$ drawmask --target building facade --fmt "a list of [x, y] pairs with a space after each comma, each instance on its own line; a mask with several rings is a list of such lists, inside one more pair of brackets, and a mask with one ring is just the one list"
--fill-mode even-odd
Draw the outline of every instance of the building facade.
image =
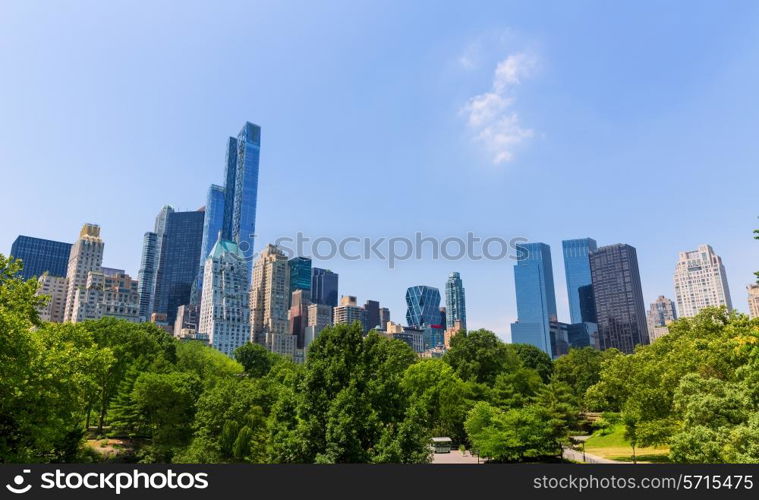
[[138, 284], [140, 296], [141, 308], [141, 314], [147, 322], [152, 316], [156, 309], [155, 293], [157, 285], [158, 273], [161, 257], [161, 251], [167, 222], [169, 215], [175, 211], [171, 205], [164, 205], [155, 218], [153, 231], [144, 233], [140, 268], [138, 272]]
[[693, 317], [703, 308], [711, 306], [724, 306], [731, 310], [732, 306], [725, 268], [721, 259], [709, 245], [700, 245], [697, 249], [692, 251], [680, 252], [674, 275], [674, 285], [678, 311], [681, 317]]
[[405, 296], [407, 307], [406, 319], [409, 327], [420, 329], [424, 330], [424, 349], [428, 349], [444, 345], [445, 337], [444, 335], [445, 329], [440, 309], [440, 293], [438, 289], [434, 287], [423, 285], [413, 286], [408, 288]]
[[288, 314], [290, 271], [287, 258], [281, 250], [273, 245], [267, 245], [256, 261], [253, 270], [253, 275], [250, 294], [250, 304], [251, 312], [250, 316], [252, 341], [264, 345], [273, 352], [293, 357], [296, 345], [295, 337], [289, 333]]
[[517, 308], [517, 321], [511, 324], [511, 339], [513, 343], [526, 343], [538, 347], [550, 356], [554, 356], [551, 339], [551, 322], [557, 322], [557, 315], [550, 246], [544, 243], [526, 243], [517, 245], [517, 251], [520, 258], [514, 268], [514, 273]]
[[338, 274], [329, 270], [313, 267], [312, 272], [311, 299], [313, 303], [328, 305], [335, 308], [338, 304]]
[[211, 346], [229, 356], [233, 355], [235, 350], [250, 341], [250, 331], [248, 299], [249, 268], [243, 254], [235, 242], [220, 239], [215, 244], [206, 260], [204, 270], [204, 284], [200, 307], [198, 333], [206, 335]]
[[73, 309], [72, 322], [80, 322], [90, 320], [97, 320], [107, 316], [132, 322], [141, 322], [138, 283], [128, 275], [122, 272], [110, 273], [105, 273], [101, 271], [89, 271], [85, 286], [76, 289]]
[[466, 315], [465, 292], [459, 272], [452, 272], [449, 276], [445, 286], [446, 302], [446, 329], [454, 328], [457, 321], [459, 324], [459, 329], [466, 329]]
[[632, 353], [636, 344], [649, 344], [649, 339], [636, 250], [632, 246], [624, 244], [616, 244], [599, 248], [590, 254], [592, 282], [597, 318], [599, 345], [600, 349], [616, 348], [625, 353]]
[[209, 188], [207, 196], [204, 214], [201, 246], [197, 277], [193, 285], [191, 293], [190, 302], [193, 304], [199, 305], [202, 293], [202, 288], [205, 260], [210, 253], [222, 230], [224, 218], [225, 195], [225, 191], [224, 187], [213, 184]]
[[27, 236], [19, 235], [11, 246], [10, 256], [22, 260], [23, 268], [19, 276], [25, 280], [39, 278], [46, 272], [51, 276], [64, 277], [67, 273], [68, 265], [72, 244]]
[[172, 211], [167, 217], [161, 245], [159, 263], [157, 271], [153, 312], [166, 314], [168, 323], [173, 324], [176, 318], [177, 309], [180, 305], [189, 304], [191, 291], [194, 281], [197, 276], [197, 264], [201, 252], [204, 218], [204, 211], [179, 212]]
[[38, 280], [39, 284], [37, 292], [37, 295], [48, 296], [48, 301], [39, 311], [40, 320], [59, 323], [63, 322], [66, 302], [67, 286], [66, 278], [61, 276], [55, 276], [47, 274], [43, 274]]
[[364, 305], [365, 315], [365, 330], [368, 331], [374, 329], [382, 329], [381, 325], [380, 314], [380, 302], [373, 300], [367, 300]]
[[339, 305], [333, 309], [333, 314], [334, 324], [345, 324], [350, 325], [355, 322], [359, 322], [364, 332], [366, 332], [366, 310], [358, 305], [356, 296], [342, 296]]
[[290, 289], [291, 293], [297, 290], [304, 290], [309, 297], [312, 284], [312, 261], [310, 258], [302, 257], [294, 257], [287, 262], [290, 268]]
[[225, 195], [222, 237], [238, 243], [240, 251], [245, 255], [247, 263], [253, 260], [259, 168], [260, 149], [261, 143], [261, 128], [257, 125], [246, 122], [236, 138], [230, 137], [227, 144], [227, 151], [225, 173]]
[[308, 315], [307, 324], [305, 331], [305, 349], [313, 342], [324, 329], [332, 324], [332, 307], [325, 304], [313, 304], [313, 303], [308, 306], [307, 311]]
[[571, 323], [596, 322], [595, 307], [593, 298], [589, 254], [597, 249], [597, 245], [595, 240], [591, 238], [583, 238], [562, 241], [562, 246]]
[[759, 318], [759, 284], [752, 284], [747, 286], [749, 313], [751, 318]]
[[390, 311], [388, 308], [384, 307], [380, 307], [379, 313], [380, 319], [380, 325], [382, 330], [385, 330], [387, 326], [387, 323], [391, 321], [391, 316]]
[[64, 312], [64, 322], [73, 321], [75, 309], [76, 292], [87, 284], [89, 272], [100, 272], [102, 265], [104, 243], [100, 236], [100, 226], [88, 223], [83, 225], [79, 235], [79, 239], [75, 242], [71, 250], [66, 276], [67, 282], [66, 306]]
[[[653, 336], [654, 329], [658, 327], [666, 328], [669, 323], [677, 319], [677, 315], [674, 302], [664, 296], [659, 296], [655, 302], [651, 303], [647, 315], [647, 324], [649, 332], [649, 336]], [[653, 337], [650, 341], [654, 341]]]

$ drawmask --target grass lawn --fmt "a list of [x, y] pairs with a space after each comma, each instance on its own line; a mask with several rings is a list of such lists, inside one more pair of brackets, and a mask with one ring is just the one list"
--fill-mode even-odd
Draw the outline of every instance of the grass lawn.
[[[624, 424], [618, 424], [613, 427], [612, 432], [606, 435], [601, 435], [597, 432], [585, 443], [585, 450], [589, 453], [600, 456], [604, 458], [615, 460], [632, 462], [632, 449], [630, 445], [624, 438]], [[637, 461], [643, 463], [664, 463], [669, 462], [668, 457], [669, 447], [645, 447], [643, 448], [636, 448]]]

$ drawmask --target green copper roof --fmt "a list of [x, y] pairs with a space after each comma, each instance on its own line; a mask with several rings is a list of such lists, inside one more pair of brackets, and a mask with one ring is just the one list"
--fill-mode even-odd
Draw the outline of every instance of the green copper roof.
[[221, 257], [224, 253], [231, 253], [242, 259], [245, 258], [243, 254], [236, 243], [232, 241], [223, 239], [219, 239], [214, 245], [208, 257], [217, 258]]

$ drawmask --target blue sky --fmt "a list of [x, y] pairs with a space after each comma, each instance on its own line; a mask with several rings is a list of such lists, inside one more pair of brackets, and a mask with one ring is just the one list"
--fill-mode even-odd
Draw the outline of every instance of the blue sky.
[[[100, 223], [106, 244], [104, 264], [137, 273], [142, 236], [163, 204], [191, 210], [202, 206], [208, 184], [222, 182], [225, 141], [248, 120], [263, 126], [257, 228], [259, 244], [300, 231], [315, 236], [412, 236], [417, 230], [433, 236], [522, 236], [552, 245], [560, 320], [568, 320], [560, 240], [591, 235], [601, 244], [628, 243], [637, 247], [646, 302], [661, 294], [673, 297], [672, 274], [678, 252], [709, 242], [724, 259], [735, 306], [747, 310], [745, 286], [759, 267], [759, 244], [750, 238], [757, 224], [756, 193], [759, 177], [759, 4], [755, 2], [519, 2], [355, 1], [333, 2], [44, 2], [4, 0], [0, 6], [0, 151], [3, 185], [0, 251], [7, 252], [18, 233], [73, 242], [83, 221]], [[469, 327], [487, 327], [505, 337], [515, 316], [512, 261], [422, 261], [402, 262], [392, 271], [381, 261], [317, 263], [340, 273], [340, 293], [381, 300], [397, 321], [405, 315], [405, 288], [418, 283], [442, 287], [449, 271], [460, 271], [467, 290]]]

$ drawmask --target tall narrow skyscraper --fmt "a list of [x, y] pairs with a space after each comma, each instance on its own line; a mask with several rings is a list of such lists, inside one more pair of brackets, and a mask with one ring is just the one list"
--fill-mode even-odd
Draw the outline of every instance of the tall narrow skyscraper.
[[446, 329], [453, 328], [458, 320], [460, 329], [466, 330], [466, 315], [465, 292], [459, 272], [451, 272], [445, 286], [446, 300]]
[[202, 292], [202, 288], [205, 260], [210, 253], [222, 230], [224, 218], [224, 187], [216, 185], [211, 185], [208, 191], [205, 208], [200, 256], [199, 269], [197, 277], [192, 288], [190, 302], [199, 305]]
[[632, 353], [636, 344], [649, 344], [649, 339], [636, 250], [632, 246], [624, 244], [616, 244], [599, 248], [590, 254], [591, 272], [598, 326], [599, 345], [600, 349], [616, 348], [625, 353]]
[[238, 242], [241, 250], [249, 262], [253, 257], [259, 168], [260, 147], [261, 143], [261, 127], [247, 121], [236, 138], [232, 137], [228, 139], [225, 175], [225, 191], [224, 214], [222, 233], [223, 238]]
[[88, 275], [91, 271], [99, 272], [102, 266], [104, 243], [100, 236], [100, 226], [88, 223], [83, 225], [78, 239], [74, 244], [71, 251], [67, 271], [67, 285], [66, 304], [64, 314], [64, 321], [69, 322], [74, 320], [74, 308], [77, 290], [86, 286]]
[[721, 259], [714, 251], [711, 246], [705, 244], [692, 251], [680, 252], [674, 275], [674, 285], [678, 311], [681, 317], [693, 317], [703, 308], [711, 306], [726, 306], [728, 310], [733, 309], [725, 270]]
[[201, 244], [203, 232], [204, 214], [202, 210], [187, 212], [172, 212], [168, 214], [161, 244], [159, 264], [157, 270], [154, 305], [153, 312], [166, 315], [167, 321], [170, 325], [174, 324], [178, 307], [190, 303], [190, 294], [193, 283], [197, 275], [197, 265], [201, 250]]
[[336, 307], [338, 303], [338, 274], [326, 269], [317, 268], [313, 268], [312, 271], [311, 297], [312, 303], [323, 304], [328, 305], [332, 307]]
[[10, 255], [15, 258], [22, 260], [23, 268], [19, 275], [25, 280], [35, 277], [40, 278], [45, 272], [51, 276], [62, 277], [66, 276], [72, 244], [21, 235], [16, 238], [12, 245]]
[[198, 331], [207, 335], [211, 346], [231, 357], [237, 348], [249, 342], [250, 338], [248, 295], [249, 272], [245, 257], [233, 241], [219, 239], [205, 261], [203, 294], [201, 300]]
[[514, 273], [517, 308], [517, 321], [511, 324], [511, 335], [513, 343], [526, 343], [538, 347], [550, 356], [554, 356], [554, 350], [551, 339], [551, 322], [557, 322], [557, 314], [550, 246], [544, 243], [526, 243], [516, 245], [520, 258], [514, 268]]
[[562, 245], [570, 316], [572, 324], [587, 322], [596, 323], [596, 318], [592, 287], [589, 254], [597, 249], [596, 241], [591, 238], [583, 238], [562, 241]]
[[143, 248], [141, 258], [141, 264], [138, 273], [138, 286], [140, 301], [140, 308], [139, 312], [144, 321], [148, 320], [152, 312], [153, 291], [152, 288], [155, 282], [159, 256], [157, 252], [158, 236], [155, 232], [145, 232], [143, 240]]
[[292, 357], [295, 355], [296, 343], [296, 336], [290, 335], [288, 325], [288, 313], [290, 273], [287, 256], [275, 245], [267, 245], [255, 262], [250, 294], [250, 310], [251, 336], [253, 341], [265, 346], [271, 351]]

